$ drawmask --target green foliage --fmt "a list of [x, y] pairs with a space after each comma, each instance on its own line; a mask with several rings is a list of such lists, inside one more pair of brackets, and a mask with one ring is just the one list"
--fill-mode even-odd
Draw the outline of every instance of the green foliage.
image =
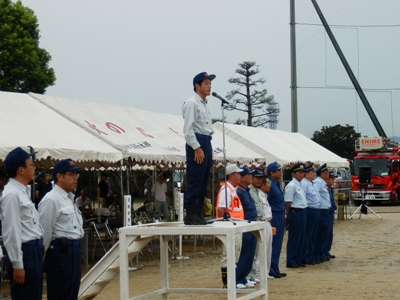
[[273, 110], [269, 109], [268, 104], [274, 100], [274, 96], [267, 96], [267, 89], [258, 90], [257, 85], [262, 85], [267, 81], [262, 78], [255, 80], [252, 78], [260, 72], [256, 63], [247, 61], [239, 64], [240, 68], [234, 71], [242, 77], [230, 78], [228, 82], [239, 86], [239, 89], [233, 90], [229, 92], [226, 98], [231, 101], [232, 105], [226, 109], [231, 110], [237, 110], [247, 114], [247, 119], [239, 119], [235, 121], [235, 124], [248, 124], [246, 125], [255, 127], [264, 126], [270, 122], [268, 115], [275, 113], [279, 113], [279, 108]]
[[53, 85], [56, 79], [54, 70], [47, 65], [52, 58], [47, 51], [39, 47], [39, 36], [38, 21], [32, 10], [22, 5], [20, 1], [14, 3], [9, 0], [0, 0], [0, 90], [5, 91], [26, 93], [30, 92], [34, 92], [43, 94], [48, 86]]
[[315, 142], [326, 148], [339, 156], [344, 158], [351, 159], [354, 157], [355, 141], [362, 135], [356, 132], [353, 126], [348, 125], [344, 126], [339, 124], [334, 126], [323, 126], [320, 131], [315, 131], [311, 139]]

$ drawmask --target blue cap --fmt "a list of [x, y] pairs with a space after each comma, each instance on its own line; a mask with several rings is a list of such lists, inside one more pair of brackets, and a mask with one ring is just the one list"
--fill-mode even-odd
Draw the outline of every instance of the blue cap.
[[15, 149], [8, 153], [4, 161], [5, 169], [8, 171], [14, 170], [25, 163], [25, 160], [35, 155], [37, 152], [28, 153], [20, 147], [15, 148]]
[[264, 172], [264, 171], [258, 168], [256, 168], [253, 172], [253, 177], [267, 177], [267, 176]]
[[325, 164], [319, 166], [316, 170], [316, 173], [319, 174], [326, 170], [328, 170], [326, 163], [323, 163]]
[[211, 81], [216, 78], [216, 75], [212, 74], [208, 75], [208, 73], [206, 72], [202, 72], [198, 74], [193, 78], [193, 86], [198, 83], [206, 79], [210, 79], [210, 81]]
[[54, 165], [53, 172], [53, 177], [55, 177], [58, 173], [62, 174], [67, 172], [70, 171], [74, 171], [82, 169], [81, 167], [76, 166], [74, 161], [72, 159], [68, 158], [69, 159], [65, 159], [61, 160]]
[[315, 167], [313, 163], [310, 164], [305, 166], [305, 172], [308, 172], [315, 171]]
[[245, 166], [241, 167], [241, 169], [244, 170], [239, 173], [242, 177], [243, 176], [250, 174], [254, 174], [252, 173], [255, 172], [249, 169]]
[[301, 172], [305, 172], [305, 165], [302, 163], [298, 163], [294, 165], [291, 169], [291, 171], [292, 173], [300, 171]]
[[270, 163], [267, 167], [267, 171], [270, 172], [274, 172], [274, 171], [282, 169], [282, 166], [275, 161], [275, 162]]

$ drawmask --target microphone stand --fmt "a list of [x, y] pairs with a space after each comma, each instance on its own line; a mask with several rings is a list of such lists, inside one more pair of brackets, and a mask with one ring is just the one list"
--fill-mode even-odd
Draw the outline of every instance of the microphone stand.
[[[222, 121], [223, 145], [223, 155], [224, 175], [225, 196], [225, 211], [223, 217], [218, 217], [220, 218], [215, 219], [215, 221], [228, 221], [232, 222], [233, 225], [237, 225], [235, 221], [244, 221], [240, 219], [232, 219], [228, 211], [228, 195], [227, 197], [228, 192], [228, 188], [226, 178], [226, 164], [227, 166], [226, 158], [226, 154], [225, 133], [225, 128], [224, 123], [225, 125], [224, 105], [229, 105], [229, 103], [225, 100], [219, 97], [217, 97], [217, 98], [221, 100]], [[213, 93], [213, 96], [216, 97], [215, 93]]]

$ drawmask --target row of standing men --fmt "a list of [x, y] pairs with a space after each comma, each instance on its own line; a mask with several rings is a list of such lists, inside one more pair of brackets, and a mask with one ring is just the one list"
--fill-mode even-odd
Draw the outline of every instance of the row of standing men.
[[[332, 189], [333, 181], [325, 164], [321, 165], [316, 171], [313, 165], [296, 164], [291, 169], [293, 180], [285, 187], [285, 194], [280, 187], [280, 181], [282, 177], [282, 167], [276, 161], [267, 166], [266, 174], [261, 170], [257, 169], [252, 171], [245, 167], [239, 168], [235, 165], [227, 165], [225, 183], [221, 183], [221, 187], [216, 202], [216, 217], [227, 217], [226, 212], [232, 219], [243, 219], [249, 221], [265, 221], [269, 238], [267, 242], [267, 267], [268, 279], [285, 277], [286, 273], [280, 272], [279, 262], [286, 225], [288, 224], [287, 262], [285, 267], [292, 268], [305, 267], [306, 264], [314, 264], [322, 262], [334, 257], [329, 252], [332, 244], [333, 234], [333, 214], [336, 207], [334, 202]], [[236, 237], [236, 287], [240, 289], [252, 287], [260, 281], [260, 266], [258, 260], [258, 248], [256, 239], [252, 233], [245, 233]], [[224, 256], [221, 262], [222, 281], [225, 286], [227, 282], [226, 256]], [[272, 228], [276, 228], [274, 234], [272, 239]], [[316, 180], [314, 174], [319, 174]]]
[[53, 167], [54, 188], [40, 201], [38, 211], [30, 198], [28, 184], [34, 179], [35, 171], [34, 156], [36, 152], [28, 153], [19, 147], [10, 152], [6, 157], [4, 163], [9, 180], [5, 186], [0, 199], [0, 208], [3, 244], [6, 250], [6, 265], [10, 281], [11, 299], [22, 299], [37, 300], [42, 299], [43, 283], [43, 273], [46, 273], [47, 299], [57, 299], [74, 300], [78, 297], [81, 275], [81, 254], [80, 250], [81, 240], [84, 235], [82, 214], [74, 204], [74, 196], [72, 192], [76, 189], [79, 175], [77, 172], [80, 168], [70, 159], [59, 160]]

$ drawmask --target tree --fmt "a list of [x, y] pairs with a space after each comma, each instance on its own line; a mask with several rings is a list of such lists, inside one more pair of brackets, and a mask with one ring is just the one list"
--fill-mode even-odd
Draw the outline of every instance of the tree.
[[353, 159], [355, 148], [355, 141], [362, 135], [356, 132], [353, 126], [348, 125], [344, 126], [339, 124], [334, 126], [323, 126], [320, 131], [315, 131], [311, 139], [315, 142], [326, 148], [341, 157], [349, 159]]
[[[257, 127], [264, 126], [273, 119], [276, 125], [276, 117], [279, 112], [279, 107], [268, 105], [272, 103], [275, 104], [273, 95], [267, 96], [267, 89], [257, 90], [256, 87], [265, 83], [266, 79], [260, 78], [253, 81], [253, 77], [259, 73], [258, 65], [254, 62], [247, 61], [239, 64], [240, 68], [234, 72], [242, 76], [241, 77], [231, 78], [227, 82], [238, 85], [241, 88], [230, 91], [226, 97], [232, 104], [226, 109], [231, 110], [235, 110], [247, 113], [247, 120], [239, 118], [234, 122], [237, 124], [245, 124], [247, 122], [247, 126]], [[246, 91], [241, 91], [242, 87]], [[267, 117], [269, 116], [274, 116], [274, 118]]]
[[20, 1], [14, 3], [9, 0], [0, 0], [0, 90], [5, 91], [26, 93], [28, 92], [45, 93], [47, 87], [53, 85], [56, 79], [54, 70], [48, 65], [51, 58], [50, 54], [45, 50], [39, 47], [39, 38], [40, 38], [37, 18], [32, 10], [22, 5]]

